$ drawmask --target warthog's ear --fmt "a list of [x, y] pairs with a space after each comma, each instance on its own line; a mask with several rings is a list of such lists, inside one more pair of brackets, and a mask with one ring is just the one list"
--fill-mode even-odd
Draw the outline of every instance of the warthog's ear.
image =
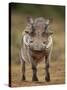
[[33, 24], [33, 20], [32, 17], [27, 17], [27, 21], [29, 24]]
[[46, 20], [46, 25], [48, 25], [53, 22], [53, 18], [50, 18]]

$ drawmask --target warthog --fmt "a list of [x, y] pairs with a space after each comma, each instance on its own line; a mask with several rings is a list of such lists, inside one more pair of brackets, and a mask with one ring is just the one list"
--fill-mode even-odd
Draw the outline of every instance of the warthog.
[[49, 24], [52, 22], [52, 19], [46, 19], [42, 17], [35, 18], [34, 20], [30, 17], [28, 17], [27, 20], [28, 23], [27, 26], [24, 31], [22, 37], [23, 37], [22, 40], [22, 44], [20, 57], [22, 68], [22, 80], [23, 80], [27, 79], [25, 77], [25, 63], [28, 62], [26, 63], [30, 62], [32, 66], [33, 73], [32, 80], [34, 81], [38, 81], [37, 74], [37, 67], [38, 63], [42, 61], [43, 60], [45, 60], [45, 79], [46, 81], [50, 81], [49, 65], [50, 57], [51, 57], [52, 45], [53, 44], [52, 39], [52, 31], [51, 33], [48, 29]]

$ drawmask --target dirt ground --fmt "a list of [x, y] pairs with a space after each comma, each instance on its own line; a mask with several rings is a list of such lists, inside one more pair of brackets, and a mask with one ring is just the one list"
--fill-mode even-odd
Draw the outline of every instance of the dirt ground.
[[32, 74], [31, 65], [26, 65], [26, 81], [21, 81], [21, 66], [19, 65], [13, 65], [12, 68], [12, 72], [11, 76], [12, 76], [11, 82], [11, 86], [14, 87], [20, 87], [24, 86], [22, 87], [27, 86], [35, 86], [48, 85], [62, 84], [66, 83], [65, 82], [65, 75], [64, 66], [64, 62], [62, 59], [60, 63], [60, 61], [58, 62], [59, 61], [53, 62], [52, 61], [50, 67], [50, 71], [51, 81], [50, 82], [46, 82], [45, 79], [45, 74], [44, 65], [44, 61], [39, 64], [37, 68], [38, 68], [38, 74], [37, 72], [39, 81], [37, 82], [33, 82], [32, 79]]

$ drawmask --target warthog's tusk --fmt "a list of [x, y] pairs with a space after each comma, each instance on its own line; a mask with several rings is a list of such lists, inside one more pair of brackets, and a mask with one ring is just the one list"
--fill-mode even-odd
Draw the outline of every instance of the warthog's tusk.
[[28, 37], [27, 35], [24, 35], [23, 40], [25, 45], [29, 46], [29, 42], [27, 41]]
[[47, 48], [49, 48], [52, 44], [52, 39], [51, 35], [48, 39], [48, 43], [46, 47]]

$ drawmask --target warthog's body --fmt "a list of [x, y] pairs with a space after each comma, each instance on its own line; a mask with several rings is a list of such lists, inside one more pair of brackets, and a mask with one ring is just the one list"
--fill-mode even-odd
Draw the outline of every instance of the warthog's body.
[[23, 75], [22, 73], [22, 80], [25, 80], [25, 62], [28, 62], [26, 63], [30, 62], [32, 65], [33, 74], [33, 78], [31, 78], [35, 81], [39, 80], [38, 79], [36, 73], [37, 73], [37, 69], [36, 68], [37, 64], [43, 60], [45, 60], [45, 67], [46, 73], [45, 77], [46, 81], [49, 81], [50, 80], [49, 67], [49, 60], [51, 55], [52, 43], [52, 39], [51, 35], [52, 33], [48, 31], [48, 29], [47, 28], [50, 22], [50, 20], [47, 20], [41, 17], [38, 18], [36, 18], [33, 22], [32, 18], [28, 18], [28, 24], [24, 31], [23, 36], [23, 41], [21, 51], [21, 56], [20, 54], [21, 58], [22, 70]]

